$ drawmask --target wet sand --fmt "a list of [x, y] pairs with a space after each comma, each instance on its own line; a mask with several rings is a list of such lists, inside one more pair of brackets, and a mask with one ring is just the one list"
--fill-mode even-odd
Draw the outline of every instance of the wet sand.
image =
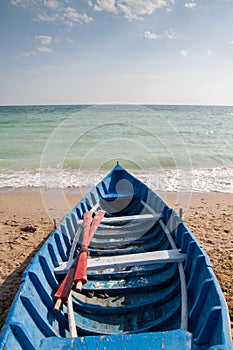
[[[9, 311], [9, 308], [20, 285], [20, 280], [23, 272], [37, 251], [41, 246], [50, 233], [53, 228], [53, 217], [58, 222], [79, 200], [84, 190], [79, 193], [77, 189], [73, 194], [72, 190], [67, 192], [62, 199], [55, 192], [50, 198], [50, 202], [46, 201], [44, 196], [43, 201], [39, 191], [20, 190], [13, 190], [7, 189], [0, 192], [0, 262], [1, 266], [0, 273], [0, 330]], [[184, 205], [183, 197], [172, 193], [165, 196], [166, 201], [178, 211], [181, 207], [185, 209], [184, 214], [184, 219], [195, 235], [203, 245], [208, 254], [227, 301], [230, 313], [232, 329], [233, 329], [233, 194], [217, 193], [192, 194], [189, 198], [190, 203]], [[58, 204], [62, 200], [62, 205]]]

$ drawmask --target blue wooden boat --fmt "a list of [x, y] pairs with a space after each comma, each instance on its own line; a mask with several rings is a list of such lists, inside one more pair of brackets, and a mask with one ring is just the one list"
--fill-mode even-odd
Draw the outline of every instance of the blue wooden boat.
[[[187, 226], [178, 216], [159, 196], [118, 164], [90, 193], [88, 193], [61, 222], [34, 258], [24, 273], [21, 284], [1, 333], [0, 346], [1, 350], [94, 349], [171, 349], [215, 350], [232, 349], [228, 309], [221, 289], [212, 269], [208, 256]], [[73, 285], [67, 300], [54, 311], [54, 306], [56, 293], [67, 272], [71, 271], [74, 261], [78, 266], [82, 248], [84, 225], [84, 213], [90, 212], [94, 220], [99, 210], [104, 210], [105, 214], [89, 246], [89, 255], [87, 261], [87, 282], [78, 291]]]

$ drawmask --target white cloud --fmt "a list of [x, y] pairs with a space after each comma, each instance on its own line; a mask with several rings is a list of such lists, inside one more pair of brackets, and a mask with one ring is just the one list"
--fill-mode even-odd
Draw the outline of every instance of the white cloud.
[[168, 38], [169, 39], [175, 39], [176, 38], [176, 34], [174, 30], [172, 29], [170, 29], [164, 32], [164, 37]]
[[45, 22], [50, 22], [61, 21], [62, 19], [61, 15], [59, 14], [48, 15], [46, 14], [38, 14], [36, 18], [34, 18], [38, 21]]
[[153, 33], [149, 31], [145, 31], [144, 33], [144, 37], [147, 39], [155, 40], [157, 39], [161, 39], [162, 37], [161, 35], [154, 33]]
[[78, 22], [83, 23], [90, 23], [94, 19], [84, 13], [82, 14], [76, 11], [76, 9], [71, 7], [67, 7], [63, 9], [62, 8], [58, 9], [56, 9], [56, 12], [50, 15], [44, 13], [42, 14], [38, 14], [36, 18], [37, 21], [46, 22], [62, 22], [72, 26], [73, 24]]
[[[105, 11], [113, 13], [117, 13], [117, 9], [115, 5], [116, 0], [97, 0], [95, 5], [94, 6], [94, 10], [97, 11]], [[91, 3], [89, 0], [89, 5], [91, 5]]]
[[27, 8], [31, 7], [35, 9], [35, 13], [38, 13], [34, 19], [40, 22], [62, 22], [67, 24], [72, 25], [77, 22], [84, 23], [90, 23], [93, 19], [93, 18], [84, 13], [80, 13], [74, 8], [66, 5], [70, 2], [67, 0], [60, 0], [62, 1], [54, 0], [10, 0], [11, 4], [18, 7]]
[[[87, 5], [91, 6], [94, 11], [103, 11], [122, 16], [129, 20], [142, 20], [145, 15], [150, 15], [159, 9], [164, 8], [169, 9], [169, 6], [174, 4], [174, 0], [83, 0]], [[67, 6], [68, 2], [67, 0], [57, 1], [59, 0], [10, 0], [12, 5], [23, 7], [34, 7], [37, 13], [36, 20], [44, 22], [51, 22], [60, 21], [67, 24], [72, 25], [77, 22], [86, 23], [90, 23], [94, 19], [85, 13], [79, 13], [76, 9], [76, 7]]]
[[170, 30], [163, 32], [165, 33], [159, 34], [157, 34], [149, 31], [145, 31], [143, 34], [143, 36], [147, 39], [155, 40], [162, 39], [175, 39], [176, 35], [176, 34], [172, 29], [168, 29]]
[[186, 2], [183, 6], [183, 7], [191, 9], [195, 8], [197, 5], [194, 1], [190, 1], [192, 2]]
[[21, 57], [28, 57], [35, 56], [38, 54], [34, 51], [29, 51], [31, 52], [23, 52], [21, 55]]
[[229, 49], [232, 53], [233, 49], [233, 39], [232, 41], [230, 41], [229, 45]]
[[81, 14], [76, 11], [77, 10], [71, 7], [68, 7], [65, 9], [64, 18], [66, 18], [68, 22], [67, 23], [72, 25], [74, 21], [75, 22], [81, 22], [88, 23], [92, 21], [93, 19], [85, 14]]
[[86, 2], [91, 8], [93, 4], [92, 5], [92, 0], [84, 0], [85, 4]]
[[10, 1], [12, 5], [20, 7], [25, 8], [31, 7], [36, 5], [36, 0], [10, 0]]
[[33, 70], [29, 70], [28, 69], [27, 74], [32, 75], [37, 75], [40, 73], [37, 71]]
[[23, 52], [18, 55], [10, 57], [13, 59], [18, 60], [22, 60], [23, 58], [27, 58], [33, 56], [37, 56], [37, 52], [35, 51], [29, 51], [27, 52]]
[[49, 45], [51, 43], [52, 39], [52, 37], [50, 36], [39, 35], [38, 37], [37, 35], [35, 39], [41, 43], [43, 45]]
[[74, 44], [76, 42], [74, 40], [67, 38], [67, 42], [71, 44]]
[[100, 0], [92, 1], [88, 0], [88, 4], [93, 6], [94, 10], [99, 11], [105, 11], [110, 12], [116, 14], [122, 14], [126, 19], [131, 20], [138, 19], [142, 20], [144, 15], [150, 15], [158, 9], [169, 6], [169, 4], [173, 4], [175, 0], [117, 0], [119, 1], [113, 0]]
[[41, 4], [53, 10], [53, 9], [57, 9], [60, 5], [59, 1], [57, 0], [21, 0], [10, 0], [10, 1], [12, 5], [24, 8], [34, 7], [37, 5], [41, 5]]
[[22, 53], [22, 56], [26, 57], [30, 57], [31, 55], [31, 53], [29, 52], [26, 52]]
[[66, 17], [73, 21], [78, 21], [80, 17], [79, 13], [73, 8], [71, 7], [67, 7], [65, 10], [65, 17]]
[[187, 57], [187, 50], [182, 50], [181, 49], [180, 54], [185, 57], [186, 55]]
[[212, 50], [207, 48], [206, 50], [205, 48], [205, 52], [209, 55], [212, 55], [213, 53], [213, 51]]
[[41, 46], [43, 47], [37, 47], [37, 50], [44, 53], [52, 53], [53, 52], [52, 48], [45, 46]]
[[59, 1], [55, 0], [44, 0], [44, 5], [50, 8], [51, 9], [57, 9], [59, 6]]

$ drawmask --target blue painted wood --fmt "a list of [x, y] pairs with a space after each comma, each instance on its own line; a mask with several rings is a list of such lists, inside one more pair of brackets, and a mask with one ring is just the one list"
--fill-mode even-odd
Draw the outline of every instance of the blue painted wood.
[[[143, 276], [157, 273], [158, 274], [162, 272], [163, 270], [168, 268], [168, 264], [159, 264], [155, 263], [157, 264], [143, 265], [136, 266], [121, 268], [111, 268], [95, 271], [91, 271], [93, 270], [88, 271], [88, 278], [90, 281], [93, 280], [99, 281], [100, 280], [110, 280], [126, 278], [127, 279], [131, 278], [135, 276]], [[99, 274], [98, 271], [102, 271]]]
[[119, 245], [118, 249], [112, 248], [107, 246], [107, 249], [102, 246], [101, 246], [97, 248], [92, 247], [91, 243], [90, 246], [89, 250], [91, 255], [96, 256], [105, 256], [116, 255], [129, 254], [133, 254], [156, 250], [162, 250], [169, 249], [170, 246], [168, 241], [164, 232], [161, 232], [161, 234], [153, 238], [155, 238], [155, 239], [148, 243], [143, 245], [144, 244], [139, 244], [139, 245], [133, 241], [131, 245], [125, 247], [124, 245], [119, 244]]
[[40, 350], [54, 349], [59, 350], [75, 350], [81, 348], [88, 350], [103, 350], [107, 349], [118, 350], [133, 349], [148, 350], [152, 349], [157, 350], [167, 349], [172, 350], [179, 350], [177, 349], [187, 350], [194, 349], [192, 346], [192, 338], [191, 334], [185, 331], [181, 330], [176, 330], [168, 333], [164, 332], [153, 333], [144, 333], [143, 336], [139, 334], [131, 334], [119, 335], [107, 336], [109, 335], [101, 336], [91, 336], [80, 337], [72, 340], [68, 339], [58, 339], [50, 338], [43, 340], [41, 346]]
[[159, 227], [156, 231], [152, 231], [151, 233], [146, 233], [143, 231], [136, 233], [132, 236], [132, 235], [128, 237], [116, 237], [112, 238], [111, 233], [109, 239], [105, 238], [104, 239], [97, 236], [98, 237], [93, 238], [92, 243], [91, 241], [90, 247], [93, 248], [97, 247], [97, 249], [102, 249], [108, 246], [108, 248], [116, 248], [124, 246], [128, 246], [133, 244], [138, 246], [139, 245], [144, 245], [156, 239], [157, 233], [159, 231]]
[[138, 333], [155, 330], [160, 331], [166, 329], [172, 329], [171, 324], [171, 320], [175, 329], [179, 327], [180, 321], [180, 298], [178, 294], [171, 300], [166, 301], [162, 305], [158, 305], [154, 308], [149, 308], [132, 314], [128, 312], [124, 315], [106, 314], [102, 315], [98, 313], [85, 313], [80, 312], [75, 314], [76, 322], [78, 331], [82, 334], [109, 334]]
[[99, 293], [97, 290], [96, 296], [92, 297], [78, 293], [72, 292], [74, 304], [74, 308], [83, 312], [97, 314], [95, 313], [108, 314], [120, 314], [133, 313], [144, 310], [151, 307], [161, 306], [165, 302], [172, 299], [180, 293], [180, 286], [178, 281], [173, 284], [167, 284], [158, 289], [155, 288], [151, 290], [147, 288], [142, 292], [140, 294], [132, 291], [128, 291], [127, 294], [117, 295], [117, 298], [112, 292], [106, 299], [98, 298]]
[[[78, 203], [51, 234], [24, 273], [20, 287], [0, 336], [0, 350], [87, 349], [153, 349], [232, 350], [228, 309], [221, 289], [212, 269], [209, 257], [188, 227], [160, 197], [118, 164], [105, 178]], [[188, 331], [181, 330], [181, 292], [180, 277], [176, 263], [169, 263], [100, 269], [88, 272], [88, 283], [83, 286], [82, 294], [72, 291], [74, 314], [78, 335], [77, 339], [71, 339], [67, 316], [67, 305], [62, 305], [61, 311], [53, 312], [54, 296], [62, 279], [54, 270], [60, 264], [68, 260], [72, 242], [78, 227], [78, 221], [83, 219], [83, 214], [92, 208], [98, 202], [100, 209], [107, 210], [106, 217], [146, 214], [149, 207], [161, 215], [162, 225], [166, 225], [166, 230], [172, 237], [177, 248], [187, 255], [184, 268], [188, 294]], [[158, 222], [138, 220], [134, 222], [125, 220], [120, 222], [101, 223], [90, 247], [90, 256], [116, 256], [169, 249], [171, 247], [163, 228]], [[82, 241], [81, 236], [76, 247], [79, 248]]]
[[97, 290], [101, 292], [108, 292], [110, 294], [118, 292], [119, 293], [127, 293], [132, 290], [139, 290], [142, 288], [150, 289], [154, 288], [159, 285], [160, 286], [170, 282], [173, 278], [177, 281], [177, 273], [178, 273], [176, 264], [166, 264], [163, 268], [159, 269], [154, 269], [154, 274], [153, 272], [137, 275], [138, 274], [128, 275], [119, 277], [116, 275], [112, 278], [108, 280], [107, 279], [103, 280], [95, 280], [90, 279], [87, 284], [83, 286], [83, 291], [92, 290]]

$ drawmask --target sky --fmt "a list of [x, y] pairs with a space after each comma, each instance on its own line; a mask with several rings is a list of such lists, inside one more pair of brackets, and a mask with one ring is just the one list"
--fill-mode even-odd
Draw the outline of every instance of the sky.
[[131, 103], [142, 104], [172, 104], [233, 105], [233, 0], [19, 0], [1, 0], [0, 5], [0, 105], [67, 104]]

